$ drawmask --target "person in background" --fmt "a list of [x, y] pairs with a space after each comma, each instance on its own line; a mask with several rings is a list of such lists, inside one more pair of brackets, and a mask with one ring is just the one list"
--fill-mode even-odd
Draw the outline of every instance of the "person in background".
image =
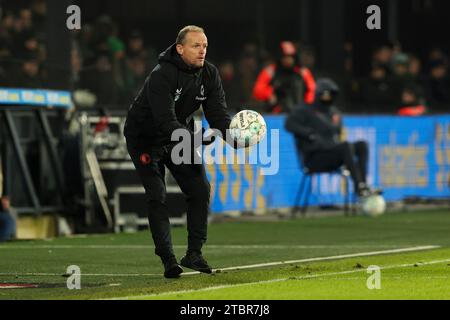
[[127, 42], [126, 55], [126, 60], [132, 60], [136, 58], [142, 59], [145, 63], [146, 73], [150, 72], [158, 63], [158, 56], [156, 52], [152, 47], [146, 46], [143, 35], [139, 30], [133, 30], [130, 34]]
[[89, 67], [85, 67], [80, 74], [80, 80], [77, 86], [78, 89], [85, 89], [95, 94], [99, 106], [117, 107], [119, 99], [119, 88], [114, 79], [113, 66], [112, 67], [111, 59], [107, 52], [99, 54]]
[[386, 70], [387, 74], [391, 74], [391, 62], [394, 54], [394, 50], [392, 46], [385, 44], [387, 45], [382, 45], [375, 49], [372, 56], [372, 65], [377, 65], [382, 67]]
[[368, 151], [368, 145], [366, 141], [359, 141], [352, 143], [345, 141], [341, 141], [340, 136], [342, 128], [342, 123], [340, 113], [334, 103], [339, 92], [339, 88], [333, 80], [324, 77], [317, 82], [316, 98], [314, 104], [300, 106], [288, 115], [285, 125], [287, 131], [293, 133], [295, 138], [297, 149], [303, 161], [304, 166], [311, 172], [332, 172], [344, 166], [349, 170], [352, 178], [356, 194], [361, 197], [376, 193], [381, 193], [381, 190], [376, 190], [369, 187], [367, 183]]
[[124, 89], [125, 99], [128, 101], [132, 100], [138, 93], [141, 88], [142, 84], [145, 80], [148, 74], [146, 61], [142, 57], [138, 56], [134, 56], [133, 58], [126, 58], [126, 68], [124, 74], [124, 82], [125, 86]]
[[423, 100], [420, 88], [414, 84], [410, 83], [404, 87], [401, 96], [401, 105], [398, 111], [398, 115], [407, 116], [417, 116], [424, 115], [427, 111], [426, 107]]
[[2, 196], [0, 199], [0, 242], [10, 240], [14, 238], [16, 233], [16, 223], [11, 213], [10, 200], [8, 196]]
[[253, 95], [256, 100], [266, 102], [269, 110], [275, 114], [284, 113], [288, 113], [296, 106], [303, 103], [310, 104], [314, 102], [315, 88], [315, 81], [311, 72], [308, 68], [300, 66], [299, 59], [295, 45], [290, 41], [281, 41], [279, 48], [280, 52], [277, 62], [266, 67], [259, 74], [253, 89]]
[[32, 22], [33, 28], [36, 32], [39, 38], [45, 35], [46, 31], [47, 7], [47, 1], [45, 0], [33, 0], [31, 5], [32, 17]]
[[409, 58], [407, 54], [401, 53], [397, 53], [393, 55], [391, 63], [392, 75], [391, 79], [392, 83], [392, 93], [395, 100], [396, 105], [401, 104], [401, 98], [403, 90], [408, 83], [412, 82], [412, 78], [409, 72]]
[[408, 72], [413, 81], [419, 83], [421, 79], [422, 64], [420, 60], [417, 56], [413, 54], [409, 54], [409, 59]]
[[123, 102], [132, 100], [137, 94], [141, 87], [141, 86], [149, 72], [157, 65], [157, 55], [153, 48], [149, 47], [146, 47], [142, 33], [138, 30], [133, 30], [130, 35], [127, 41], [127, 47], [123, 73], [124, 86], [123, 88], [121, 100]]
[[385, 65], [374, 63], [369, 76], [361, 81], [360, 95], [362, 104], [364, 109], [359, 111], [373, 113], [386, 113], [395, 112], [395, 95], [392, 84], [392, 80], [387, 75], [387, 71]]
[[428, 76], [425, 82], [425, 86], [426, 98], [430, 108], [432, 111], [443, 112], [448, 112], [450, 104], [450, 79], [448, 75], [448, 65], [445, 59], [436, 59], [430, 61], [430, 71]]
[[29, 53], [22, 62], [19, 69], [14, 74], [9, 77], [12, 86], [35, 89], [44, 87], [45, 81], [41, 68], [38, 57], [33, 53]]

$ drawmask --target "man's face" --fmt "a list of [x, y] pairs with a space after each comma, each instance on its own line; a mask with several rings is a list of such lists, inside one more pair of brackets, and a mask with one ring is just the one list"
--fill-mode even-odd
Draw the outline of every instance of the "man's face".
[[208, 43], [207, 38], [205, 34], [201, 32], [188, 32], [186, 36], [185, 40], [183, 44], [178, 44], [176, 48], [181, 57], [186, 64], [192, 67], [203, 67], [205, 60], [207, 49]]

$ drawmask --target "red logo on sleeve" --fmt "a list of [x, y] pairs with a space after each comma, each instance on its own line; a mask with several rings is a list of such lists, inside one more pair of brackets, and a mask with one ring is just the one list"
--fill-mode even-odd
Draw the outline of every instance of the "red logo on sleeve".
[[140, 160], [143, 165], [147, 165], [151, 162], [151, 158], [149, 154], [145, 153], [140, 156]]

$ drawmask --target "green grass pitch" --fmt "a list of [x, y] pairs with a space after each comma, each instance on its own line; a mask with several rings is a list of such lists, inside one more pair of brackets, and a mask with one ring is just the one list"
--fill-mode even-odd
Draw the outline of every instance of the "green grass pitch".
[[[377, 218], [357, 217], [330, 217], [262, 222], [246, 222], [214, 223], [209, 226], [209, 238], [204, 250], [204, 256], [217, 271], [210, 275], [193, 273], [188, 268], [180, 279], [169, 280], [162, 277], [162, 265], [154, 254], [150, 233], [146, 231], [130, 234], [93, 235], [84, 237], [62, 238], [44, 241], [17, 241], [0, 244], [0, 299], [101, 299], [118, 298], [141, 299], [247, 299], [251, 300], [278, 299], [450, 299], [450, 210], [431, 210], [426, 211], [403, 213], [389, 213]], [[66, 270], [69, 265], [78, 265], [81, 270], [81, 290], [69, 290], [66, 285], [67, 279]], [[173, 236], [177, 257], [181, 258], [186, 248], [186, 228], [173, 228]], [[380, 289], [368, 289], [367, 284], [369, 276], [366, 268], [372, 264], [380, 267]], [[37, 284], [38, 288], [4, 289], [1, 284]], [[431, 249], [402, 252], [401, 249], [436, 245]], [[243, 267], [257, 264], [261, 266]]]

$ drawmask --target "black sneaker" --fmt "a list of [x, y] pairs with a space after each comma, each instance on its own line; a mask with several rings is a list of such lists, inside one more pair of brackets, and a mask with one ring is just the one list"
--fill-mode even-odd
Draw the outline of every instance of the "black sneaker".
[[175, 257], [171, 257], [166, 260], [163, 261], [164, 269], [164, 277], [167, 278], [179, 278], [181, 273], [183, 272], [183, 270], [177, 262]]
[[180, 264], [185, 267], [188, 268], [204, 273], [208, 273], [208, 274], [212, 273], [212, 268], [211, 268], [203, 257], [201, 253], [197, 252], [189, 252], [181, 259]]

